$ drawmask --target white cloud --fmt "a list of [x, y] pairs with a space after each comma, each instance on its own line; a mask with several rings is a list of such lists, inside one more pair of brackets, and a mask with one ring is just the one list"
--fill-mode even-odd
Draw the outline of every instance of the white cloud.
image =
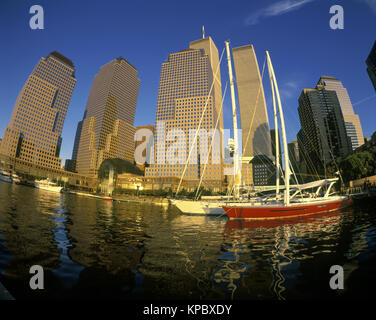
[[298, 88], [298, 84], [297, 83], [293, 81], [290, 81], [286, 83], [286, 87], [287, 86], [290, 88], [294, 89]]
[[290, 81], [283, 84], [282, 85], [280, 90], [280, 94], [282, 99], [288, 99], [296, 96], [299, 90], [299, 86], [297, 82], [291, 81]]
[[[257, 24], [260, 20], [265, 17], [276, 16], [284, 14], [291, 11], [296, 10], [300, 8], [304, 5], [315, 0], [284, 0], [275, 3], [265, 8], [260, 9], [249, 15], [245, 20], [245, 25], [250, 26], [248, 25], [253, 25]], [[363, 0], [371, 2], [376, 0]]]

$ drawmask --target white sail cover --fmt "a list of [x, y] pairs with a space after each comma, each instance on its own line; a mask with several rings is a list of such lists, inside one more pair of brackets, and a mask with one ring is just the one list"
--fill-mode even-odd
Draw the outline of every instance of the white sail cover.
[[332, 178], [330, 179], [324, 179], [307, 183], [299, 185], [292, 186], [291, 185], [292, 189], [298, 190], [302, 190], [312, 188], [314, 188], [327, 185], [333, 182], [338, 181], [338, 178]]

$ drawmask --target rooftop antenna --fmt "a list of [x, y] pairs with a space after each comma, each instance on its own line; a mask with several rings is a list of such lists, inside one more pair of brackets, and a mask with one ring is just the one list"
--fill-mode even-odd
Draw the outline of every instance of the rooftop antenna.
[[203, 39], [205, 39], [205, 33], [204, 24], [202, 27], [202, 31]]

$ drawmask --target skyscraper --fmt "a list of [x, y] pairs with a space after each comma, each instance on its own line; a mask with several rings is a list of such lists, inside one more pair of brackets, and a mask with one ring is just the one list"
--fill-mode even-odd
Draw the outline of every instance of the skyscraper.
[[253, 157], [256, 155], [265, 155], [272, 158], [271, 142], [268, 117], [263, 87], [256, 55], [252, 45], [247, 45], [232, 49], [235, 69], [235, 75], [238, 95], [240, 118], [242, 133], [242, 141], [243, 157]]
[[[252, 174], [252, 168], [249, 168], [251, 159], [258, 155], [266, 156], [273, 160], [272, 148], [267, 111], [263, 87], [255, 51], [252, 45], [246, 45], [232, 49], [235, 71], [235, 76], [238, 96], [240, 120], [242, 132], [242, 177], [244, 186], [254, 184], [252, 179], [258, 175]], [[254, 160], [252, 165], [257, 165]]]
[[336, 78], [332, 77], [325, 76], [321, 76], [318, 82], [318, 85], [323, 85], [326, 90], [332, 90], [336, 92], [344, 118], [346, 129], [347, 134], [351, 141], [352, 151], [364, 143], [364, 138], [360, 120], [358, 115], [354, 113], [353, 107], [349, 96], [346, 88], [344, 88], [342, 82]]
[[66, 159], [65, 166], [65, 171], [76, 172], [77, 157], [79, 144], [81, 135], [82, 127], [83, 120], [82, 120], [78, 122], [78, 123], [75, 136], [74, 144], [73, 148], [72, 155], [71, 159]]
[[119, 57], [102, 66], [94, 79], [87, 103], [81, 131], [77, 156], [77, 169], [78, 173], [87, 174], [96, 174], [99, 167], [104, 160], [110, 158], [118, 158], [134, 162], [134, 120], [139, 86], [138, 71], [127, 61], [123, 57]]
[[366, 61], [367, 67], [367, 71], [373, 85], [376, 91], [376, 41], [375, 41], [372, 48], [370, 53]]
[[[137, 126], [135, 129], [137, 135], [138, 131], [142, 136], [141, 140], [137, 140], [135, 142], [135, 156], [136, 163], [138, 167], [142, 170], [143, 170], [150, 165], [152, 156], [151, 153], [153, 149], [153, 147], [154, 125], [145, 125], [141, 126]], [[144, 163], [139, 163], [139, 159], [136, 158], [137, 157], [143, 158], [145, 159]], [[136, 154], [138, 148], [142, 148], [140, 154]], [[144, 135], [144, 131], [148, 131], [149, 134], [150, 132], [150, 136]], [[136, 135], [135, 135], [135, 139], [136, 139]]]
[[[275, 129], [270, 129], [271, 145], [272, 153], [274, 157], [275, 159], [276, 157], [276, 141], [275, 137], [276, 133]], [[278, 136], [278, 140], [279, 156], [279, 160], [278, 158], [279, 163], [279, 167], [282, 168], [282, 150], [280, 141], [281, 139], [281, 133], [279, 133]]]
[[[218, 182], [222, 179], [221, 161], [222, 143], [221, 137], [213, 141], [214, 147], [210, 149], [211, 141], [211, 135], [210, 131], [216, 127], [220, 132], [223, 128], [222, 99], [218, 51], [210, 36], [190, 43], [189, 48], [176, 53], [171, 53], [162, 65], [161, 70], [156, 116], [154, 151], [154, 163], [145, 170], [145, 175], [151, 177], [182, 177], [184, 172], [184, 179], [195, 180], [203, 176], [203, 181], [214, 180]], [[193, 141], [197, 132], [197, 137], [195, 145]], [[189, 156], [189, 160], [185, 171], [185, 165]], [[200, 125], [201, 131], [197, 131]]]
[[66, 114], [73, 90], [76, 82], [75, 73], [75, 69], [72, 61], [55, 51], [40, 59], [36, 66], [30, 75], [17, 98], [9, 124], [5, 130], [1, 146], [0, 153], [10, 157], [19, 159], [29, 163], [47, 168], [57, 169], [61, 169], [61, 160], [59, 157], [62, 140], [61, 135]]
[[293, 170], [296, 176], [298, 177], [299, 173], [299, 161], [300, 163], [299, 156], [299, 145], [297, 140], [294, 140], [289, 143], [288, 144], [288, 150], [289, 160], [291, 164]]
[[299, 104], [298, 111], [302, 130], [298, 134], [299, 149], [305, 156], [300, 160], [308, 162], [305, 167], [310, 167], [314, 166], [314, 169], [317, 173], [324, 174], [326, 165], [331, 161], [342, 157], [351, 152], [351, 144], [347, 135], [345, 123], [341, 108], [340, 102], [335, 91], [331, 90], [326, 90], [325, 86], [318, 84], [315, 89], [304, 89], [299, 98]]

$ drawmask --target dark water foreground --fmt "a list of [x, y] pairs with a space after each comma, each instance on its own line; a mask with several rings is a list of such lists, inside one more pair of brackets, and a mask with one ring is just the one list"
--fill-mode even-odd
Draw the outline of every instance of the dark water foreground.
[[[62, 195], [26, 187], [0, 182], [0, 280], [16, 299], [55, 298], [189, 299], [243, 299], [374, 298], [374, 290], [376, 283], [376, 209], [370, 204], [341, 213], [295, 221], [252, 223], [233, 222], [223, 218], [212, 218], [181, 215], [176, 209], [159, 207], [149, 204], [115, 203], [72, 195]], [[31, 276], [29, 272], [31, 265], [40, 265], [44, 268], [45, 290], [31, 290], [29, 286]], [[329, 286], [330, 277], [329, 270], [332, 265], [342, 265], [344, 270], [344, 290], [332, 290]]]

